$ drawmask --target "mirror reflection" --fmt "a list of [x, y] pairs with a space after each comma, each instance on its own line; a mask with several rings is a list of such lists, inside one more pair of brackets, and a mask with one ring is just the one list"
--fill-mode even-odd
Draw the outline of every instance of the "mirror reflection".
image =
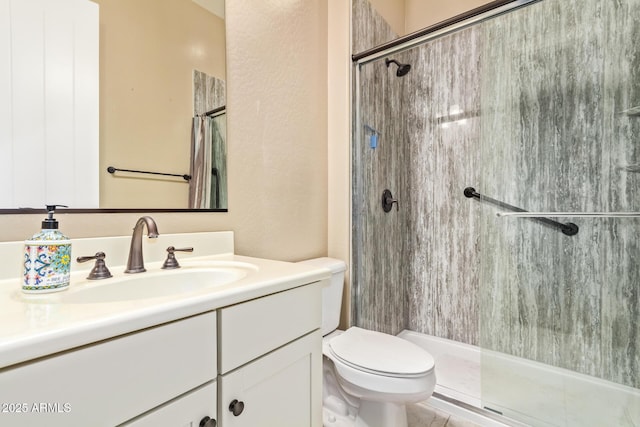
[[[136, 209], [227, 209], [226, 172], [225, 29], [223, 0], [58, 0], [46, 2], [31, 0], [0, 0], [0, 16], [0, 27], [7, 25], [13, 46], [9, 53], [0, 49], [0, 54], [9, 58], [8, 66], [0, 66], [0, 93], [11, 92], [10, 134], [0, 132], [0, 158], [11, 159], [10, 170], [19, 184], [0, 192], [0, 208], [41, 207], [46, 203], [66, 204], [73, 208]], [[27, 102], [22, 98], [34, 91], [25, 80], [25, 75], [45, 81], [43, 92]], [[95, 17], [80, 16], [81, 9], [95, 9]], [[82, 52], [77, 46], [84, 46], [84, 54], [65, 58], [67, 52]], [[85, 94], [88, 107], [77, 103], [78, 94]], [[23, 149], [27, 140], [43, 149]], [[22, 58], [14, 52], [35, 52], [32, 57]], [[56, 25], [62, 28], [59, 35], [49, 33]], [[27, 104], [30, 114], [28, 122], [23, 118]], [[42, 130], [28, 131], [29, 127], [41, 126]], [[33, 155], [41, 152], [43, 157], [34, 161]], [[42, 7], [42, 13], [34, 13], [34, 7]], [[110, 167], [117, 169], [112, 174], [106, 170]], [[32, 191], [43, 183], [45, 188]]]

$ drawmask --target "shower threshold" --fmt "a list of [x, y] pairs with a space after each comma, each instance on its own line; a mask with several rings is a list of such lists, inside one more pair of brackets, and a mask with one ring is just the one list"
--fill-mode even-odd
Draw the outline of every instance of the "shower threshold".
[[465, 417], [471, 421], [483, 426], [509, 425], [514, 426], [601, 426], [605, 425], [626, 426], [640, 426], [640, 390], [560, 368], [497, 352], [482, 350], [478, 347], [411, 331], [405, 329], [398, 336], [416, 344], [427, 351], [434, 357], [437, 383], [433, 397], [421, 404], [430, 406], [449, 412], [460, 410], [459, 416], [474, 414], [485, 417], [485, 421], [481, 422]]
[[482, 407], [480, 382], [481, 362], [480, 348], [449, 340], [445, 340], [411, 331], [404, 330], [398, 336], [414, 343], [425, 349], [434, 357], [436, 369], [436, 377], [437, 383], [432, 397], [426, 401], [418, 404], [429, 408], [439, 410], [466, 420], [480, 426], [487, 427], [497, 427], [510, 426], [519, 427], [528, 426], [509, 419], [494, 411]]

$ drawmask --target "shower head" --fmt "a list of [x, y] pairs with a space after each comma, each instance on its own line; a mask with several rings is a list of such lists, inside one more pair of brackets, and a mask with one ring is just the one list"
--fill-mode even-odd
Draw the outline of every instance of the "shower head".
[[411, 65], [407, 64], [402, 64], [395, 60], [389, 59], [388, 58], [384, 60], [387, 67], [388, 68], [391, 63], [397, 64], [398, 68], [396, 74], [396, 76], [401, 77], [405, 75], [410, 71], [411, 67]]

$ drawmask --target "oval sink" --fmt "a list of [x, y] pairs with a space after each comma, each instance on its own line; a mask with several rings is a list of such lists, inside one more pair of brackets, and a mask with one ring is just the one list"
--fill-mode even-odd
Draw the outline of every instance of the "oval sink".
[[252, 269], [248, 268], [228, 267], [193, 267], [165, 271], [140, 273], [119, 278], [107, 279], [103, 281], [90, 281], [73, 290], [73, 282], [69, 291], [55, 295], [56, 302], [76, 304], [87, 303], [100, 303], [144, 299], [168, 296], [196, 291], [208, 288], [213, 288], [234, 282], [246, 276]]

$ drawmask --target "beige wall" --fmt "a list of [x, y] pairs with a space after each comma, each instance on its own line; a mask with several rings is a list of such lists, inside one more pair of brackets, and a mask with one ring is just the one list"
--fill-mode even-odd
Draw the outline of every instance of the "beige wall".
[[[327, 20], [326, 3], [321, 0], [281, 0], [268, 2], [251, 2], [251, 7], [244, 1], [228, 2], [226, 12], [228, 27], [228, 61], [229, 185], [229, 212], [225, 214], [199, 213], [153, 213], [161, 233], [230, 230], [236, 231], [236, 253], [282, 260], [297, 260], [327, 254]], [[128, 235], [140, 214], [68, 214], [59, 216], [62, 231], [74, 238], [95, 236]], [[0, 215], [0, 241], [24, 240], [38, 230], [43, 215]]]
[[[350, 103], [350, 72], [351, 68], [350, 53], [350, 2], [328, 1], [328, 10], [328, 141], [328, 256], [343, 260], [350, 264], [350, 125], [351, 120]], [[340, 326], [345, 329], [349, 324], [350, 312], [349, 270], [347, 270], [345, 289], [343, 293], [343, 307]]]
[[192, 75], [194, 68], [225, 81], [225, 24], [223, 20], [202, 8], [191, 0], [94, 0], [100, 7], [100, 206], [110, 208], [188, 208], [188, 184], [184, 180], [172, 178], [162, 179], [119, 173], [112, 175], [105, 172], [108, 166], [188, 175], [190, 163], [191, 118], [193, 114]]
[[226, 17], [229, 28], [227, 37], [228, 85], [229, 173], [229, 214], [234, 218], [230, 228], [236, 232], [238, 252], [278, 259], [296, 260], [327, 254], [327, 19], [326, 2], [321, 0], [234, 1], [226, 3]]
[[386, 21], [394, 32], [400, 36], [405, 34], [406, 6], [406, 0], [368, 0], [373, 7]]
[[405, 34], [411, 33], [467, 11], [491, 2], [486, 0], [460, 0], [452, 1], [430, 0], [405, 0]]
[[400, 36], [408, 34], [419, 30], [490, 2], [486, 0], [460, 0], [452, 1], [430, 0], [369, 0], [370, 3], [378, 13], [382, 16], [392, 29], [396, 33]]

